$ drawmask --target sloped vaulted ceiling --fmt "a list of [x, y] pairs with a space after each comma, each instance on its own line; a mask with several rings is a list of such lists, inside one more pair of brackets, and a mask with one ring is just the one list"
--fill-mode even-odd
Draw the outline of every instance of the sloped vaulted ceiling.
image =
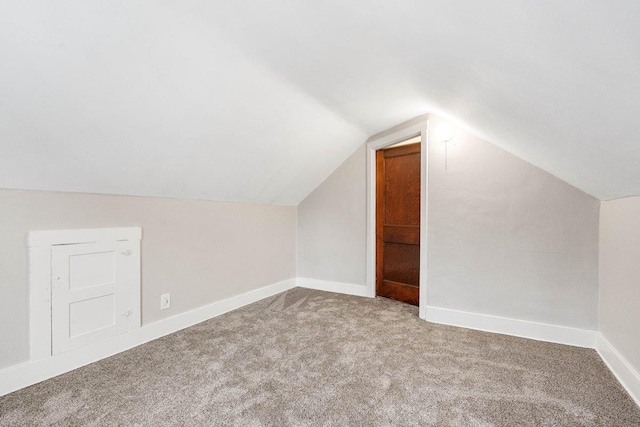
[[640, 195], [640, 1], [624, 1], [302, 1], [70, 1], [0, 0], [0, 187], [297, 204], [370, 135], [427, 112], [437, 112], [600, 199]]

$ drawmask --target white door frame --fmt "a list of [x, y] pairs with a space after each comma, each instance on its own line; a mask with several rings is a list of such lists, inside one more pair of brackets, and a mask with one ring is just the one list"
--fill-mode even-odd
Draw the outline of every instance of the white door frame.
[[[142, 237], [142, 229], [138, 227], [125, 227], [121, 228], [85, 229], [32, 231], [27, 233], [25, 244], [28, 254], [29, 323], [30, 341], [30, 360], [36, 360], [52, 356], [51, 281], [51, 254], [52, 246], [60, 245], [127, 240], [135, 242], [132, 257], [136, 266], [132, 280], [140, 284], [140, 241]], [[140, 313], [139, 308], [137, 314], [139, 325]], [[138, 290], [138, 307], [140, 293]]]
[[366, 274], [366, 296], [375, 297], [376, 293], [376, 151], [394, 144], [419, 136], [421, 140], [421, 178], [420, 211], [420, 275], [419, 284], [420, 288], [419, 317], [426, 320], [427, 270], [427, 224], [428, 202], [427, 192], [428, 186], [428, 118], [405, 126], [401, 125], [390, 131], [374, 137], [367, 142], [367, 227]]

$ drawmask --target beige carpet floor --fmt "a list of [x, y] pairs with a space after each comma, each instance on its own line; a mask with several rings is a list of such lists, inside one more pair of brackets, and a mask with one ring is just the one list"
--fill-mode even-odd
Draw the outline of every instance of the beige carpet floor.
[[384, 299], [366, 299], [298, 288], [243, 308], [112, 357], [0, 398], [0, 425], [145, 426], [186, 425], [297, 426], [640, 426], [640, 410], [592, 350], [432, 324], [418, 319], [416, 308]]

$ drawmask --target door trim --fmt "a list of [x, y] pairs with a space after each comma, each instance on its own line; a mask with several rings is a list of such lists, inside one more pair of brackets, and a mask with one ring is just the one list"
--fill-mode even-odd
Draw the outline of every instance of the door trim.
[[[135, 246], [136, 250], [131, 255], [136, 266], [132, 280], [140, 282], [140, 241], [142, 237], [142, 229], [138, 227], [124, 227], [120, 228], [84, 229], [31, 231], [26, 234], [25, 244], [28, 255], [27, 275], [28, 279], [29, 307], [30, 360], [36, 360], [52, 356], [51, 281], [51, 252], [52, 246], [61, 245], [126, 240], [137, 242]], [[140, 297], [138, 291], [138, 302]]]
[[366, 295], [372, 298], [376, 296], [376, 157], [376, 151], [414, 137], [420, 137], [421, 151], [421, 172], [420, 217], [420, 288], [419, 317], [426, 320], [427, 294], [427, 253], [428, 177], [428, 116], [421, 116], [417, 118], [374, 136], [369, 139], [366, 144], [367, 166], [367, 228], [366, 251]]

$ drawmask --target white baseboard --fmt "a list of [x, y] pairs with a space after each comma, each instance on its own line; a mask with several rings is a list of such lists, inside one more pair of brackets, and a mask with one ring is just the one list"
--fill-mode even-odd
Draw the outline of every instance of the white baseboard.
[[596, 349], [603, 361], [621, 384], [635, 401], [638, 406], [640, 406], [640, 374], [611, 344], [601, 333], [598, 333], [596, 344]]
[[543, 341], [589, 348], [595, 348], [597, 331], [546, 324], [494, 316], [426, 306], [426, 320], [437, 323], [454, 326], [509, 335]]
[[305, 288], [320, 290], [325, 291], [345, 294], [359, 296], [367, 296], [365, 285], [360, 285], [338, 282], [328, 281], [309, 278], [297, 277], [297, 286]]
[[292, 278], [186, 312], [146, 325], [122, 335], [115, 336], [97, 343], [39, 360], [27, 362], [0, 370], [0, 396], [10, 393], [17, 390], [89, 364], [201, 322], [295, 287], [296, 279]]

